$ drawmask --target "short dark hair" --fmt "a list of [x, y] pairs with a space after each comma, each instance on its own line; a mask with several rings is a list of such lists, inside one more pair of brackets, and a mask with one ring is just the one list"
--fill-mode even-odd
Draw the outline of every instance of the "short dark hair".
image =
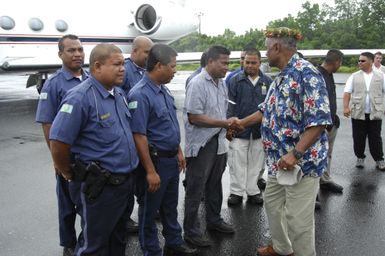
[[64, 51], [64, 45], [63, 43], [65, 39], [75, 40], [79, 40], [79, 37], [75, 35], [71, 34], [67, 34], [65, 35], [59, 39], [58, 44], [59, 51], [62, 52]]
[[89, 63], [90, 67], [90, 70], [92, 70], [96, 62], [98, 61], [103, 64], [104, 64], [111, 55], [115, 53], [122, 53], [121, 49], [115, 45], [114, 44], [110, 44], [104, 43], [103, 44], [99, 44], [94, 47], [91, 52], [90, 57]]
[[245, 56], [248, 55], [257, 55], [260, 60], [261, 58], [261, 54], [259, 50], [255, 48], [251, 47], [249, 48], [247, 48], [243, 51], [245, 52]]
[[364, 56], [372, 60], [373, 62], [374, 60], [374, 54], [370, 52], [363, 52], [359, 55]]
[[336, 49], [332, 49], [327, 52], [324, 62], [329, 64], [334, 63], [337, 61], [342, 61], [344, 55], [340, 50]]
[[231, 52], [225, 47], [220, 45], [214, 45], [209, 48], [207, 52], [207, 62], [210, 59], [214, 60], [214, 61], [219, 59], [220, 57], [220, 55], [230, 55]]
[[381, 55], [382, 57], [382, 52], [380, 51], [377, 52], [373, 55]]
[[200, 61], [200, 65], [201, 67], [205, 67], [207, 63], [207, 51], [206, 51], [202, 53]]
[[150, 50], [147, 61], [147, 71], [152, 71], [158, 62], [162, 64], [162, 65], [166, 65], [170, 63], [173, 57], [175, 57], [178, 55], [176, 51], [171, 47], [167, 45], [158, 43], [153, 45]]

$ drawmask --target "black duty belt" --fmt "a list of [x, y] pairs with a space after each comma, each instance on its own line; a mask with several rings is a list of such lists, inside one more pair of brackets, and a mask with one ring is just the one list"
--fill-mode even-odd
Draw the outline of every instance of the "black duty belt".
[[111, 173], [111, 171], [109, 177], [108, 175], [107, 183], [113, 185], [119, 185], [123, 183], [132, 176], [132, 172], [124, 174], [116, 173]]
[[172, 158], [176, 156], [178, 153], [177, 149], [176, 151], [158, 151], [154, 152], [155, 156], [160, 157], [168, 158]]

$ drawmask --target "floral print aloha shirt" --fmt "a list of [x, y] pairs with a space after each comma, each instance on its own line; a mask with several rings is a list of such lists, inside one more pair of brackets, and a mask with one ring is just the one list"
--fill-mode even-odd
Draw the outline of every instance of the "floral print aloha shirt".
[[[331, 118], [328, 96], [326, 85], [322, 76], [316, 68], [309, 62], [299, 57], [298, 54], [294, 54], [289, 61], [287, 66], [278, 75], [271, 85], [265, 100], [259, 107], [263, 114], [263, 118], [261, 128], [264, 148], [267, 155], [266, 160], [269, 175], [275, 175], [278, 168], [277, 161], [284, 155], [293, 150], [306, 128], [323, 125], [328, 125], [332, 123]], [[305, 151], [302, 159], [300, 159], [298, 165], [301, 166], [304, 176], [309, 176], [316, 177], [321, 176], [327, 164], [328, 141], [326, 131], [323, 131], [320, 137], [316, 142]]]

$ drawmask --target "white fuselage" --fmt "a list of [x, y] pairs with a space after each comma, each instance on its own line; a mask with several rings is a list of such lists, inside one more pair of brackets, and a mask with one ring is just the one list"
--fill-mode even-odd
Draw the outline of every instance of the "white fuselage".
[[[60, 65], [61, 61], [58, 57], [58, 48], [57, 43], [59, 38], [66, 34], [75, 34], [81, 39], [86, 55], [86, 62], [88, 62], [88, 56], [94, 46], [99, 43], [112, 43], [120, 47], [125, 55], [130, 53], [132, 41], [137, 35], [146, 35], [155, 42], [168, 43], [197, 30], [198, 21], [194, 14], [187, 11], [178, 1], [164, 0], [131, 1], [126, 0], [98, 1], [80, 1], [70, 0], [64, 1], [52, 0], [47, 2], [40, 0], [30, 1], [14, 0], [6, 5], [2, 5], [0, 12], [0, 70], [6, 71], [15, 70], [38, 70], [48, 67]], [[33, 18], [38, 18], [42, 23], [41, 30], [37, 23]], [[68, 28], [63, 31], [63, 20]], [[10, 17], [14, 25], [8, 21]]]

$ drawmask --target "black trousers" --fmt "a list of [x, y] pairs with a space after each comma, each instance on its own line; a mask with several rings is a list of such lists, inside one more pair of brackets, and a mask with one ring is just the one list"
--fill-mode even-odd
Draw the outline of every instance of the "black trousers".
[[352, 119], [352, 130], [353, 136], [354, 152], [357, 158], [365, 158], [365, 153], [366, 138], [368, 138], [369, 143], [369, 147], [370, 153], [375, 161], [383, 160], [383, 154], [382, 139], [381, 134], [382, 120], [369, 120], [369, 114], [365, 114], [365, 120]]

